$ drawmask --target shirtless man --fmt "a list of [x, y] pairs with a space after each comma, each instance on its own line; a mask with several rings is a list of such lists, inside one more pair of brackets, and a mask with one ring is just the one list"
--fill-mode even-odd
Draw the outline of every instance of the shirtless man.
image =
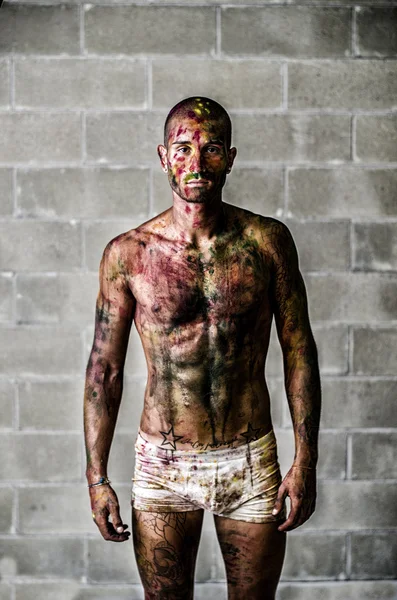
[[[231, 148], [231, 124], [227, 112], [212, 99], [191, 97], [179, 102], [170, 112], [165, 123], [164, 144], [157, 147], [163, 171], [167, 173], [172, 192], [173, 206], [144, 224], [113, 239], [105, 248], [100, 267], [100, 289], [97, 301], [95, 337], [87, 368], [84, 408], [87, 461], [86, 473], [94, 521], [106, 541], [125, 542], [130, 534], [120, 516], [117, 496], [107, 480], [107, 463], [122, 394], [123, 373], [130, 328], [133, 320], [139, 333], [147, 361], [148, 375], [143, 408], [135, 449], [136, 460], [131, 503], [134, 549], [146, 599], [192, 599], [195, 567], [204, 509], [211, 511], [226, 568], [229, 600], [274, 600], [284, 558], [287, 531], [302, 525], [315, 509], [317, 446], [321, 398], [317, 353], [309, 321], [305, 288], [299, 268], [295, 244], [287, 227], [277, 219], [261, 216], [222, 202], [222, 189], [236, 157], [236, 148]], [[294, 429], [296, 450], [293, 465], [281, 480], [264, 371], [273, 314], [284, 358], [285, 386]], [[283, 501], [290, 496], [291, 508], [287, 519]]]

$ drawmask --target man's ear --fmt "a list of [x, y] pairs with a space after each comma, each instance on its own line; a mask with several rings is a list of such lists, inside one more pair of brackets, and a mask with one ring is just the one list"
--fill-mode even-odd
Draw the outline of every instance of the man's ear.
[[157, 147], [157, 152], [159, 156], [161, 164], [162, 169], [164, 172], [168, 172], [167, 163], [167, 150], [164, 145], [160, 144]]

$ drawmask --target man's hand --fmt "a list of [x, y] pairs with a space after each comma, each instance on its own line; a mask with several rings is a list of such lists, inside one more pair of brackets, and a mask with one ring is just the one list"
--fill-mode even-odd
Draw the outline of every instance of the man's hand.
[[[120, 516], [118, 499], [114, 490], [108, 485], [102, 485], [89, 488], [91, 502], [92, 516], [94, 521], [98, 527], [103, 538], [108, 541], [121, 542], [128, 540], [131, 532], [125, 530], [129, 527], [127, 524], [123, 524]], [[111, 522], [108, 520], [109, 514], [111, 517]]]
[[316, 496], [316, 473], [315, 469], [302, 468], [295, 464], [287, 473], [279, 489], [277, 499], [272, 514], [275, 515], [281, 511], [286, 496], [290, 496], [291, 505], [291, 509], [287, 519], [278, 529], [280, 531], [289, 531], [298, 527], [308, 520], [315, 510]]

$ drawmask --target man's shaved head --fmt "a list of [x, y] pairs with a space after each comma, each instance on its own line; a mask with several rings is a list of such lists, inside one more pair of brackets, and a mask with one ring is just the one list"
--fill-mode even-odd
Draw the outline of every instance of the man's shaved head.
[[169, 134], [172, 123], [179, 118], [191, 118], [199, 122], [214, 120], [222, 122], [224, 126], [226, 146], [229, 150], [231, 143], [232, 127], [230, 118], [226, 110], [217, 102], [209, 98], [200, 96], [193, 96], [182, 100], [175, 105], [169, 112], [166, 119], [164, 127], [164, 144], [167, 148]]

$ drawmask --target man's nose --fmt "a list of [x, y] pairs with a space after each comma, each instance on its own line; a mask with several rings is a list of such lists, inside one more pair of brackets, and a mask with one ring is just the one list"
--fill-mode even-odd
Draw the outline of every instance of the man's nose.
[[203, 158], [200, 152], [195, 152], [192, 156], [191, 162], [190, 165], [190, 171], [195, 172], [199, 173], [202, 169], [204, 164]]

